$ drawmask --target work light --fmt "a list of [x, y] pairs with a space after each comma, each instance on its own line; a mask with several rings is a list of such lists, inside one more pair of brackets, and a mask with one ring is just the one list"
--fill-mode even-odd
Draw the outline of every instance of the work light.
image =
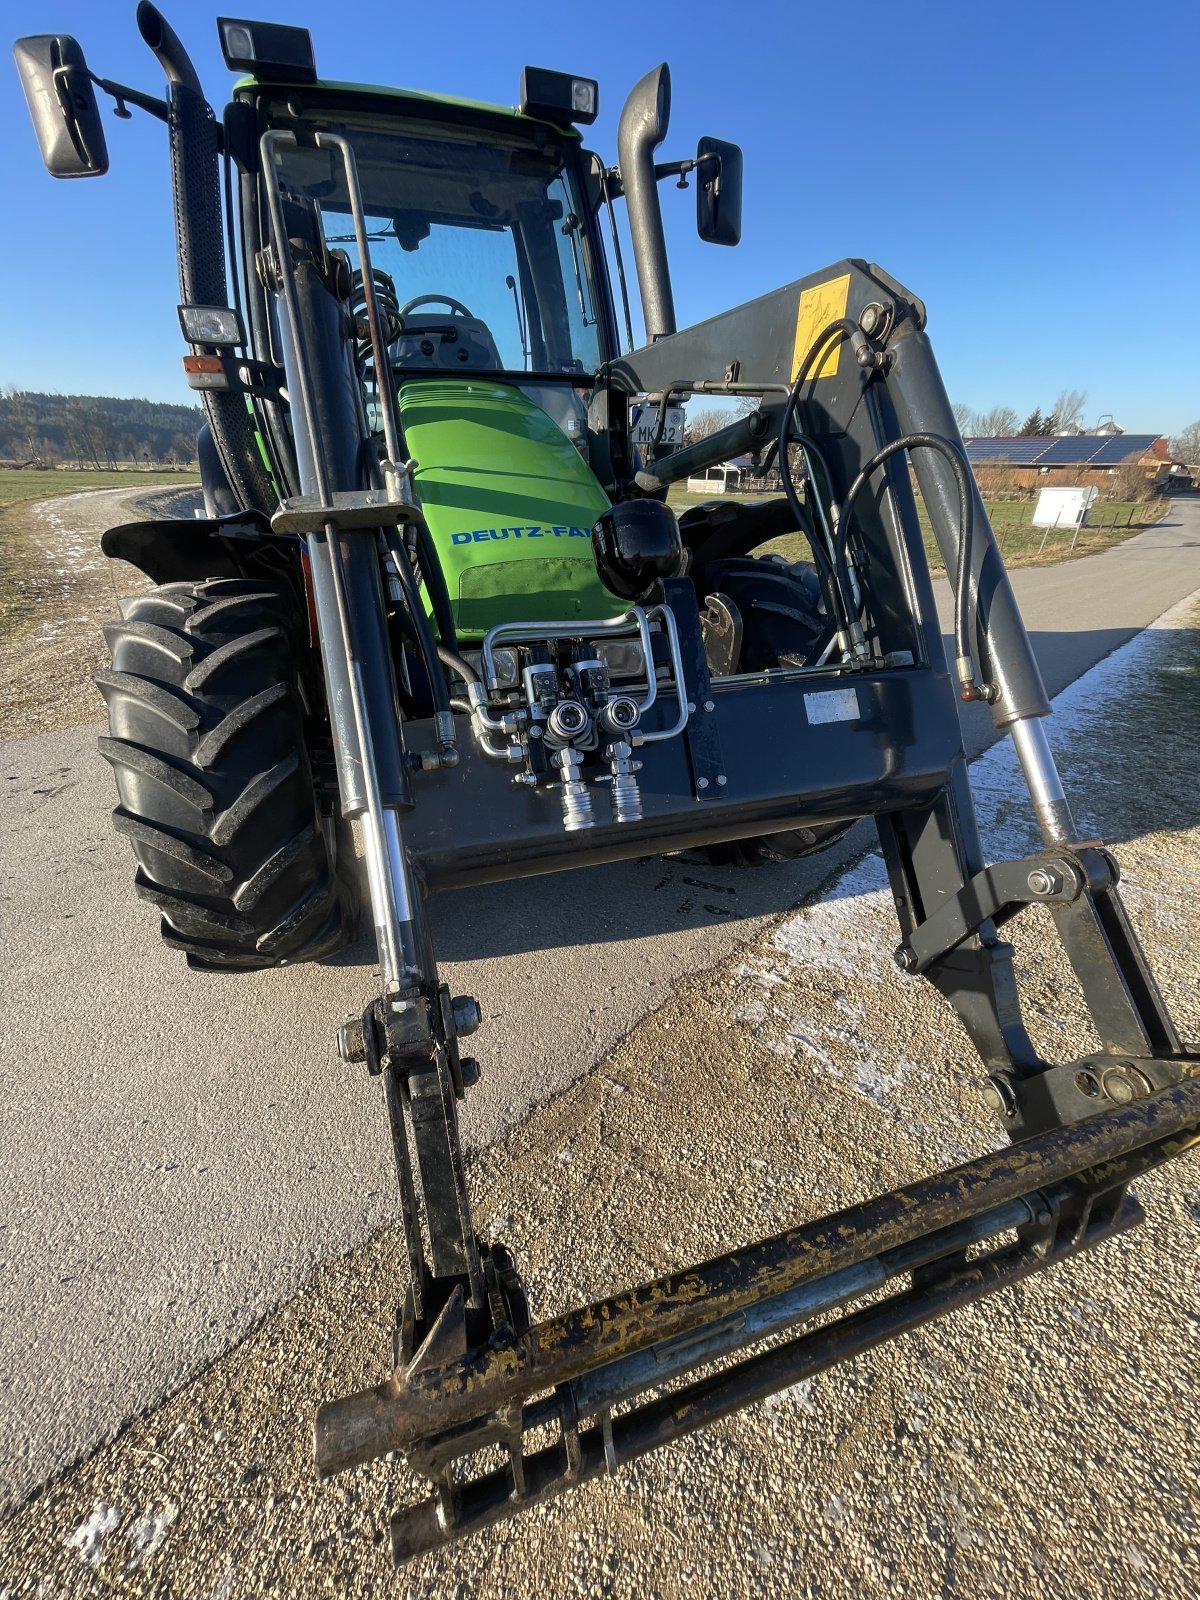
[[220, 348], [242, 346], [245, 342], [245, 335], [241, 320], [236, 310], [228, 307], [183, 304], [178, 307], [180, 322], [185, 340], [191, 344]]
[[315, 59], [310, 35], [307, 28], [218, 17], [217, 24], [224, 60], [230, 70], [248, 73], [261, 80], [306, 84], [316, 82]]
[[598, 83], [593, 80], [551, 70], [526, 66], [522, 73], [520, 109], [524, 115], [560, 124], [565, 123], [592, 124], [598, 113]]

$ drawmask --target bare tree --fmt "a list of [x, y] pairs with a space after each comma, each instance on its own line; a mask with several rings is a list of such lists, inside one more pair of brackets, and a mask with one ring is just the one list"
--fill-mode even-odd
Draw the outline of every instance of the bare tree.
[[1055, 400], [1051, 413], [1055, 421], [1057, 432], [1070, 432], [1077, 428], [1087, 400], [1087, 391], [1063, 389]]
[[730, 425], [736, 419], [725, 411], [710, 407], [697, 410], [689, 410], [686, 422], [686, 442], [690, 444], [707, 437]]
[[985, 412], [981, 412], [973, 419], [977, 435], [983, 437], [999, 437], [1016, 435], [1019, 425], [1018, 413], [1012, 408], [1005, 406], [996, 406]]
[[962, 402], [955, 402], [952, 406], [952, 411], [960, 433], [964, 437], [973, 435], [977, 433], [976, 416], [972, 407]]
[[1200, 418], [1183, 429], [1181, 433], [1170, 439], [1170, 449], [1173, 459], [1190, 466], [1200, 464]]

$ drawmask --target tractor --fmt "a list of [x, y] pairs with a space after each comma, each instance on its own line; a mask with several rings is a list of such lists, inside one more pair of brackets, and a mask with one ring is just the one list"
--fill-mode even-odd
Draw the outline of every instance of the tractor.
[[[56, 178], [103, 175], [109, 160], [97, 92], [166, 124], [173, 184], [184, 373], [203, 401], [203, 516], [112, 527], [102, 549], [152, 580], [105, 630], [112, 663], [98, 674], [122, 833], [164, 940], [200, 972], [320, 961], [347, 945], [366, 909], [378, 944], [379, 986], [336, 1031], [339, 1054], [379, 1083], [395, 1160], [409, 1280], [398, 1287], [392, 1370], [371, 1390], [325, 1401], [315, 1415], [315, 1466], [325, 1475], [398, 1451], [430, 1489], [390, 1521], [397, 1562], [486, 1527], [827, 1367], [1092, 1247], [1141, 1220], [1130, 1181], [1200, 1140], [1200, 1054], [1182, 1045], [1121, 902], [1114, 856], [1076, 829], [1044, 729], [1050, 706], [932, 353], [923, 301], [876, 264], [846, 258], [691, 327], [677, 329], [658, 186], [667, 177], [694, 186], [699, 237], [728, 248], [741, 239], [742, 151], [713, 137], [684, 159], [658, 160], [671, 113], [668, 67], [646, 73], [621, 109], [615, 164], [584, 144], [600, 100], [594, 79], [527, 67], [517, 109], [321, 79], [306, 29], [218, 18], [222, 55], [238, 80], [218, 117], [177, 34], [146, 0], [136, 23], [167, 81], [161, 97], [95, 76], [69, 35], [23, 37], [14, 51], [45, 165]], [[476, 1232], [456, 1113], [481, 1071], [463, 1046], [481, 1027], [480, 1006], [441, 981], [426, 903], [434, 892], [640, 856], [700, 849], [759, 867], [825, 847], [861, 817], [874, 818], [895, 901], [898, 966], [931, 982], [960, 1018], [979, 1058], [978, 1089], [1008, 1142], [960, 1166], [604, 1300], [536, 1320], [511, 1251]], [[1042, 1060], [1024, 1029], [1006, 924], [1032, 904], [1048, 907], [1102, 1045], [1065, 1065]], [[959, 702], [983, 702], [1015, 748], [1044, 844], [1032, 857], [989, 863], [975, 824]], [[782, 489], [769, 499], [719, 498], [674, 515], [669, 487], [745, 454]], [[918, 517], [919, 492], [954, 593], [954, 643], [948, 660]], [[646, 336], [635, 344], [616, 208], [623, 204]], [[684, 407], [695, 397], [727, 406], [728, 423], [689, 442]], [[194, 1022], [210, 1001], [197, 977]]]

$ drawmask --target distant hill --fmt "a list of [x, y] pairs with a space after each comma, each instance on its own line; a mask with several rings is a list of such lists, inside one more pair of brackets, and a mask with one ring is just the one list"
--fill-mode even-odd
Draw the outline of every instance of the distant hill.
[[48, 467], [63, 465], [113, 469], [125, 465], [192, 464], [196, 458], [196, 437], [204, 416], [200, 407], [125, 398], [37, 393], [10, 388], [0, 392], [0, 461]]

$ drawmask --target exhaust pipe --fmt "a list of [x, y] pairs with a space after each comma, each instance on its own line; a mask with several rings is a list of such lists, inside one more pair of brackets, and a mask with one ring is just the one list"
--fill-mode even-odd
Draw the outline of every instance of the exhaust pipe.
[[618, 158], [623, 191], [627, 201], [629, 225], [644, 316], [647, 344], [676, 331], [676, 321], [654, 165], [654, 152], [666, 136], [670, 112], [670, 71], [665, 62], [645, 75], [631, 91], [622, 110], [618, 130]]

